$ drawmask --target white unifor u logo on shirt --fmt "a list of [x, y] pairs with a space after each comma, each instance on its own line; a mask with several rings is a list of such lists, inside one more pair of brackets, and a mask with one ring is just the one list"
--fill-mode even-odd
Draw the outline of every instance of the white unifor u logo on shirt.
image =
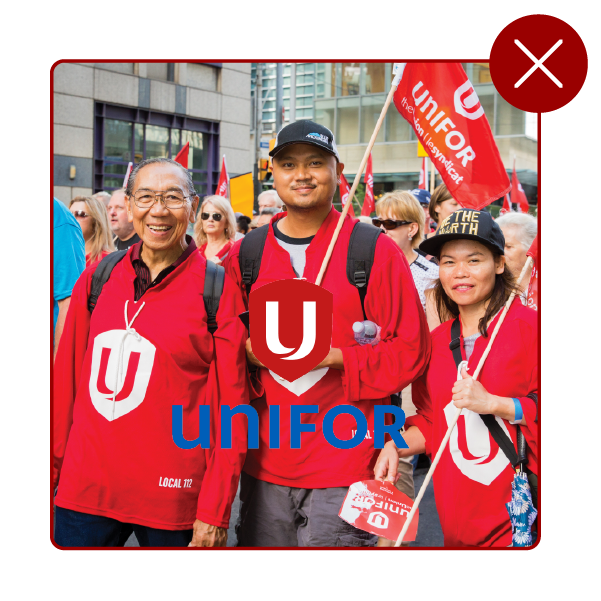
[[[312, 301], [303, 302], [303, 338], [300, 346], [291, 356], [281, 358], [287, 360], [298, 360], [304, 358], [313, 350], [316, 339], [316, 302]], [[268, 347], [274, 354], [281, 355], [291, 353], [296, 349], [284, 347], [281, 343], [279, 336], [279, 302], [268, 301], [266, 304], [266, 342]]]

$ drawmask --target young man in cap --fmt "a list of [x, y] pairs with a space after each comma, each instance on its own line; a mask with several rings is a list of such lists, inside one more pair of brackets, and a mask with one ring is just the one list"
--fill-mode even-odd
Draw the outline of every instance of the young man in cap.
[[[351, 233], [357, 220], [346, 216], [322, 283], [334, 296], [333, 332], [330, 353], [313, 371], [292, 383], [286, 382], [266, 369], [252, 354], [252, 340], [247, 340], [247, 357], [258, 368], [255, 383], [256, 407], [260, 420], [260, 447], [249, 451], [241, 479], [241, 504], [237, 545], [254, 547], [269, 546], [372, 546], [378, 537], [356, 529], [339, 518], [338, 513], [350, 484], [373, 477], [372, 469], [377, 453], [373, 441], [374, 405], [390, 405], [390, 395], [416, 379], [424, 370], [430, 356], [430, 339], [428, 329], [407, 262], [394, 243], [383, 235], [378, 238], [364, 306], [367, 318], [381, 327], [381, 341], [376, 345], [359, 346], [355, 341], [351, 324], [364, 319], [359, 292], [346, 278], [347, 255]], [[340, 216], [331, 202], [343, 169], [331, 130], [309, 120], [291, 123], [280, 131], [272, 152], [274, 185], [287, 210], [272, 217], [269, 224], [257, 280], [252, 286], [253, 290], [279, 279], [303, 278], [314, 283]], [[368, 423], [368, 431], [364, 440], [353, 449], [340, 450], [327, 443], [322, 432], [322, 419], [330, 408], [349, 403], [363, 411]], [[315, 432], [304, 433], [300, 449], [290, 449], [290, 408], [292, 404], [319, 405], [319, 413], [303, 415], [303, 424], [315, 424]], [[280, 405], [280, 449], [269, 449], [269, 405]], [[246, 295], [248, 291], [242, 281], [239, 257], [241, 243], [236, 243], [226, 268]], [[338, 438], [351, 439], [357, 427], [354, 419], [344, 413], [335, 419]]]

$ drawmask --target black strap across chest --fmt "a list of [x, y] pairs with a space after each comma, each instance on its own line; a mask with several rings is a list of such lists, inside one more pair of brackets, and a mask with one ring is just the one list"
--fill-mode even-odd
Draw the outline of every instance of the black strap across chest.
[[[497, 421], [494, 415], [488, 414], [484, 415], [480, 413], [480, 417], [488, 429], [491, 435], [511, 463], [514, 468], [521, 464], [526, 462], [526, 441], [518, 425], [517, 429], [517, 443], [518, 449], [517, 453], [510, 436], [509, 438]], [[461, 327], [459, 318], [455, 318], [451, 327], [451, 340], [449, 347], [452, 353], [457, 369], [463, 360], [461, 349]]]

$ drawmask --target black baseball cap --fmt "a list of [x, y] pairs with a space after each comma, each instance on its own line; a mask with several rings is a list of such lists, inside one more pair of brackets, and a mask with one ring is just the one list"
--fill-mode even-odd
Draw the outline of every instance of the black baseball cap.
[[327, 128], [310, 120], [299, 120], [288, 125], [281, 129], [277, 135], [274, 148], [270, 151], [269, 156], [273, 157], [284, 148], [293, 144], [303, 143], [317, 146], [325, 150], [337, 158], [338, 163], [340, 159], [335, 142], [333, 133]]
[[428, 254], [439, 257], [442, 246], [448, 241], [458, 239], [465, 239], [474, 240], [487, 246], [494, 252], [504, 255], [505, 239], [500, 227], [488, 212], [462, 208], [449, 215], [441, 224], [436, 234], [425, 240], [420, 244], [419, 249]]

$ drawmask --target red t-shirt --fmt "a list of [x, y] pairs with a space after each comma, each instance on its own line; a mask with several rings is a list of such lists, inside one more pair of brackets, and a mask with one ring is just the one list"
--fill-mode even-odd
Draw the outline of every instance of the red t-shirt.
[[[436, 503], [446, 546], [508, 547], [511, 543], [511, 525], [505, 503], [510, 501], [514, 470], [503, 452], [496, 443], [478, 414], [464, 409], [443, 453], [433, 477]], [[519, 398], [527, 425], [520, 426], [528, 446], [528, 468], [538, 474], [537, 404], [526, 395], [538, 392], [538, 362], [537, 313], [525, 307], [516, 297], [500, 329], [478, 379], [489, 393], [502, 397]], [[426, 439], [426, 449], [431, 458], [435, 455], [457, 409], [452, 402], [452, 388], [457, 379], [457, 369], [450, 348], [452, 319], [442, 324], [432, 332], [432, 357], [426, 371], [412, 386], [412, 396], [418, 414], [407, 419], [407, 427], [417, 426]], [[478, 337], [468, 363], [469, 373], [473, 374], [490, 338]], [[516, 445], [518, 427], [498, 417], [497, 421]], [[487, 329], [491, 334], [499, 318], [498, 315]]]
[[[229, 252], [232, 247], [233, 247], [234, 243], [232, 240], [228, 240], [223, 248], [214, 256], [221, 261], [225, 259]], [[206, 259], [206, 252], [207, 245], [206, 241], [200, 248], [199, 250]]]
[[[206, 259], [195, 251], [154, 287], [150, 287], [136, 304], [134, 297], [134, 272], [131, 249], [113, 271], [91, 316], [86, 305], [96, 264], [85, 270], [75, 285], [54, 368], [53, 427], [54, 468], [55, 484], [60, 474], [56, 504], [61, 507], [131, 523], [171, 530], [191, 529], [195, 519], [226, 528], [246, 451], [246, 416], [233, 417], [232, 450], [221, 449], [219, 419], [221, 404], [233, 406], [249, 402], [245, 350], [245, 329], [238, 316], [245, 308], [235, 283], [226, 277], [217, 315], [218, 329], [212, 337], [206, 326], [207, 318], [202, 297], [206, 267]], [[199, 436], [199, 406], [209, 405], [211, 411], [211, 449], [181, 449], [172, 438], [172, 408], [175, 404], [183, 406], [183, 437], [190, 441]], [[131, 328], [128, 334], [124, 309]]]
[[[381, 342], [375, 346], [360, 346], [354, 339], [352, 324], [364, 319], [358, 290], [348, 282], [346, 272], [348, 245], [356, 219], [346, 216], [321, 286], [333, 294], [334, 306], [332, 341], [331, 346], [342, 350], [345, 370], [327, 369], [311, 372], [295, 382], [304, 385], [295, 394], [267, 369], [259, 369], [254, 394], [260, 398], [252, 403], [259, 413], [260, 437], [258, 449], [249, 449], [244, 471], [258, 479], [286, 486], [308, 488], [344, 487], [363, 479], [373, 479], [373, 466], [380, 450], [374, 449], [373, 430], [374, 404], [390, 405], [390, 396], [417, 378], [424, 370], [430, 355], [430, 335], [407, 261], [394, 242], [385, 236], [379, 236], [365, 302], [367, 318], [381, 326]], [[353, 404], [362, 411], [368, 422], [367, 437], [354, 449], [337, 449], [326, 441], [322, 432], [323, 419], [328, 410], [343, 404]], [[277, 243], [271, 224], [287, 214], [279, 213], [272, 218], [262, 257], [260, 272], [253, 290], [276, 280], [295, 278], [289, 253]], [[306, 250], [306, 263], [303, 275], [310, 283], [315, 281], [339, 218], [340, 213], [333, 208]], [[303, 415], [303, 423], [316, 425], [315, 433], [302, 433], [300, 449], [290, 449], [290, 405], [319, 405], [319, 413]], [[268, 407], [275, 404], [280, 405], [280, 449], [269, 449]], [[358, 426], [351, 416], [344, 414], [337, 417], [334, 423], [334, 433], [341, 439], [350, 439]], [[239, 264], [239, 240], [228, 255], [226, 272], [243, 288]]]

